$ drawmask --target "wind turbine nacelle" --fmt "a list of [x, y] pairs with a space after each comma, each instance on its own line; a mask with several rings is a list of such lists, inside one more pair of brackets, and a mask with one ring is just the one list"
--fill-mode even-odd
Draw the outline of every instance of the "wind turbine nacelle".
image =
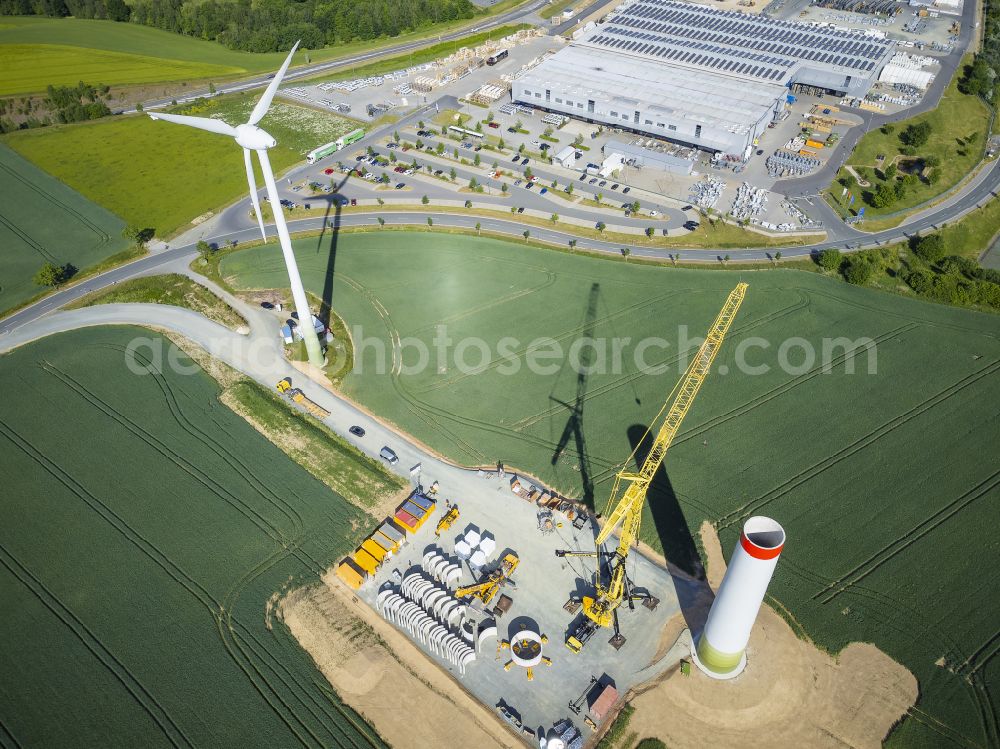
[[276, 145], [276, 141], [269, 133], [256, 126], [247, 124], [243, 124], [236, 127], [236, 140], [238, 144], [244, 148], [254, 150], [264, 150], [272, 148]]

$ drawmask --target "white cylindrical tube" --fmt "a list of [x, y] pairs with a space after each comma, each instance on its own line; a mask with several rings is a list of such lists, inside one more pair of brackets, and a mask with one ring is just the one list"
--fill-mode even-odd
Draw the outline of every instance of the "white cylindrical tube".
[[722, 679], [731, 678], [741, 673], [746, 663], [745, 649], [753, 626], [785, 541], [785, 532], [779, 523], [767, 517], [755, 516], [747, 520], [709, 613], [704, 629], [693, 653], [696, 664], [709, 676]]

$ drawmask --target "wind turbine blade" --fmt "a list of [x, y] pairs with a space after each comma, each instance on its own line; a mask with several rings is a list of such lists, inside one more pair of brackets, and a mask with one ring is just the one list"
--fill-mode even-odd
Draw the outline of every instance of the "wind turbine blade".
[[208, 118], [179, 115], [155, 112], [152, 112], [148, 115], [154, 120], [163, 120], [193, 127], [215, 133], [235, 137], [236, 135], [236, 129], [221, 120]]
[[297, 49], [299, 42], [297, 41], [283, 64], [270, 83], [253, 110], [247, 124], [253, 125], [257, 125], [266, 114], [288, 68]]
[[260, 229], [263, 240], [267, 239], [261, 212], [258, 195], [255, 183], [255, 178], [251, 158], [251, 150], [244, 148], [243, 150], [251, 201]]

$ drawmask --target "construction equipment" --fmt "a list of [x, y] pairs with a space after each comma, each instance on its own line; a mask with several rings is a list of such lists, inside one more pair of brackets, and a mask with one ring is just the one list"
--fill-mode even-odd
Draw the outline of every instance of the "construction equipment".
[[480, 599], [484, 605], [489, 605], [502, 586], [506, 585], [519, 563], [519, 558], [513, 553], [507, 553], [498, 566], [477, 584], [457, 589], [455, 593], [456, 598], [474, 597]]
[[568, 707], [572, 713], [579, 715], [586, 700], [593, 687], [598, 683], [598, 679], [592, 675], [589, 682], [586, 687], [576, 699], [569, 702]]
[[320, 406], [305, 395], [299, 388], [293, 388], [291, 378], [285, 377], [280, 380], [276, 385], [277, 390], [304, 408], [308, 412], [315, 417], [322, 420], [329, 416], [330, 412]]
[[436, 537], [440, 537], [441, 533], [449, 529], [456, 519], [457, 520], [460, 514], [458, 505], [453, 505], [443, 517], [439, 521], [436, 527], [435, 534]]
[[[663, 421], [638, 473], [624, 468], [618, 472], [608, 503], [608, 519], [595, 541], [597, 550], [593, 552], [556, 551], [557, 556], [595, 555], [598, 559], [594, 596], [583, 596], [583, 620], [568, 637], [566, 644], [571, 650], [579, 651], [598, 627], [614, 627], [615, 634], [610, 643], [618, 649], [626, 641], [619, 631], [617, 609], [626, 600], [632, 609], [635, 600], [641, 600], [649, 608], [655, 608], [658, 601], [647, 593], [636, 592], [627, 574], [626, 564], [630, 549], [638, 540], [642, 514], [648, 489], [704, 380], [744, 299], [748, 285], [740, 282], [730, 294], [689, 367], [674, 389], [672, 403], [669, 398], [652, 424], [663, 416]], [[614, 553], [603, 552], [602, 547], [614, 531], [620, 528], [619, 541]], [[608, 580], [603, 581], [601, 555], [608, 557]], [[636, 446], [629, 462], [635, 459], [636, 453], [645, 441], [645, 436]]]

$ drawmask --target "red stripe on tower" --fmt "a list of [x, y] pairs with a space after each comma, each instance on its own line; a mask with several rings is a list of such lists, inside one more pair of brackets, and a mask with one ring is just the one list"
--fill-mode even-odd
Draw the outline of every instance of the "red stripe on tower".
[[741, 533], [740, 542], [743, 549], [751, 556], [760, 560], [768, 560], [773, 559], [780, 555], [784, 545], [782, 544], [774, 548], [764, 548], [755, 544], [747, 537], [745, 533]]

